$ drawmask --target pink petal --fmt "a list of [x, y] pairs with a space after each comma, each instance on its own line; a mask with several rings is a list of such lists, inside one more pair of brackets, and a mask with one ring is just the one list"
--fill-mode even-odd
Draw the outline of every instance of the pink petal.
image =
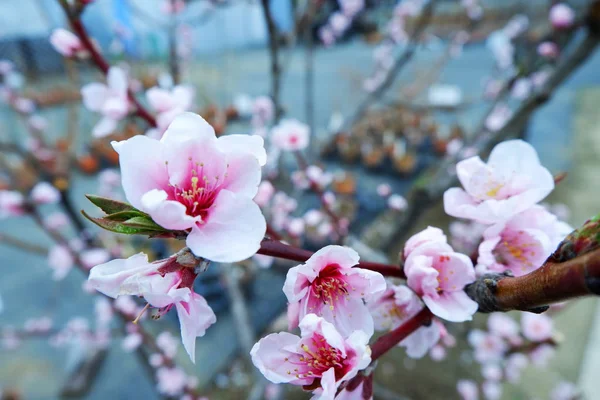
[[115, 132], [118, 123], [116, 120], [106, 117], [104, 117], [95, 125], [92, 131], [93, 137], [104, 137], [109, 135]]
[[223, 152], [227, 154], [232, 153], [244, 153], [253, 155], [259, 162], [260, 166], [264, 166], [266, 164], [267, 158], [266, 152], [264, 146], [264, 142], [263, 138], [257, 135], [245, 135], [236, 134], [232, 135], [228, 135], [218, 138], [218, 148]]
[[107, 77], [107, 84], [113, 93], [121, 95], [121, 97], [125, 97], [127, 92], [128, 87], [128, 83], [127, 76], [124, 70], [118, 67], [111, 67], [108, 72]]
[[108, 89], [106, 85], [99, 83], [91, 83], [82, 87], [81, 91], [83, 103], [88, 110], [96, 112], [100, 112], [105, 102], [108, 97]]
[[193, 217], [187, 214], [187, 210], [185, 206], [177, 201], [167, 200], [167, 193], [162, 190], [154, 189], [142, 195], [141, 202], [143, 206], [141, 209], [149, 214], [156, 223], [167, 229], [180, 230], [185, 230], [194, 226], [201, 219], [198, 217]]
[[188, 236], [186, 242], [195, 255], [217, 262], [237, 262], [251, 257], [259, 248], [266, 231], [266, 221], [259, 208], [251, 199], [237, 195], [227, 190], [221, 190], [214, 203], [206, 223], [194, 227]]
[[350, 268], [358, 264], [360, 258], [357, 252], [349, 247], [335, 245], [331, 245], [323, 248], [314, 253], [305, 264], [311, 268], [317, 273], [329, 265], [336, 264], [343, 268]]
[[261, 181], [261, 170], [257, 158], [251, 154], [237, 153], [227, 155], [227, 161], [228, 165], [227, 172], [227, 176], [222, 187], [236, 193], [250, 198], [254, 198], [258, 191], [258, 187]]
[[[468, 284], [472, 283], [475, 279], [475, 271], [471, 259], [467, 256], [463, 254], [453, 252], [442, 254], [435, 263], [435, 267], [439, 272], [440, 288], [445, 291], [458, 291], [463, 289]], [[439, 261], [441, 257], [443, 260]]]
[[[255, 344], [250, 352], [253, 363], [265, 377], [265, 378], [274, 383], [288, 383], [298, 380], [293, 374], [288, 373], [293, 369], [291, 365], [287, 360], [290, 354], [285, 348], [295, 348], [299, 343], [301, 339], [297, 336], [286, 332], [282, 332], [268, 335]], [[305, 383], [311, 383], [313, 379], [308, 379]]]
[[426, 327], [425, 326], [420, 328], [403, 340], [399, 345], [406, 348], [406, 352], [409, 357], [417, 359], [424, 357], [431, 348], [436, 344], [437, 344], [441, 336], [441, 332], [438, 324], [432, 323], [430, 326]]
[[194, 113], [189, 112], [185, 112], [178, 115], [169, 126], [162, 138], [161, 143], [170, 144], [188, 140], [216, 140], [215, 132], [211, 125], [200, 116]]
[[167, 90], [157, 87], [153, 87], [148, 89], [146, 93], [146, 97], [151, 107], [158, 112], [162, 113], [171, 109], [174, 107], [174, 100], [171, 94]]
[[468, 297], [466, 293], [462, 291], [457, 292], [443, 292], [435, 299], [429, 296], [424, 296], [423, 300], [432, 313], [441, 318], [453, 322], [462, 322], [471, 320], [473, 314], [477, 311], [478, 307], [477, 303]]
[[115, 298], [121, 294], [139, 294], [139, 290], [134, 293], [121, 293], [121, 286], [125, 280], [136, 274], [143, 272], [155, 271], [160, 266], [149, 264], [147, 255], [143, 253], [139, 253], [126, 259], [115, 259], [103, 264], [97, 265], [90, 270], [88, 281], [93, 288], [110, 297]]
[[180, 323], [181, 334], [183, 344], [192, 361], [195, 362], [195, 342], [197, 337], [204, 336], [207, 328], [216, 322], [216, 316], [203, 297], [196, 293], [192, 292], [191, 298], [189, 302], [181, 302], [176, 304], [177, 312]]

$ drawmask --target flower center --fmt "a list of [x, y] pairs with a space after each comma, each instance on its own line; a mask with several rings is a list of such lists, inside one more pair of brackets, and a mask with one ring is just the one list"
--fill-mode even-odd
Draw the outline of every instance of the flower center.
[[184, 181], [182, 185], [169, 185], [170, 191], [170, 198], [186, 206], [187, 214], [194, 217], [201, 216], [201, 223], [206, 220], [208, 209], [212, 206], [215, 199], [223, 185], [227, 177], [228, 164], [223, 176], [219, 175], [209, 176], [204, 170], [204, 163], [193, 162], [190, 157], [190, 167], [188, 179]]
[[348, 367], [346, 363], [347, 356], [344, 356], [341, 351], [329, 345], [326, 340], [322, 335], [315, 333], [311, 338], [300, 345], [302, 352], [299, 353], [299, 358], [294, 362], [287, 358], [286, 361], [296, 365], [293, 370], [288, 371], [288, 374], [294, 374], [296, 378], [300, 379], [313, 378], [320, 378], [324, 372], [333, 367], [335, 371], [336, 380], [344, 376], [347, 371]]
[[529, 248], [535, 247], [535, 243], [531, 243], [523, 242], [523, 231], [519, 231], [518, 234], [512, 237], [506, 237], [501, 241], [493, 252], [494, 255], [499, 263], [508, 266], [520, 266], [523, 272], [526, 271], [533, 266], [531, 259], [537, 253]]
[[316, 279], [312, 283], [312, 289], [315, 297], [322, 300], [324, 304], [329, 305], [330, 309], [333, 310], [335, 302], [343, 298], [347, 298], [349, 294], [348, 287], [347, 289], [348, 283], [344, 280], [344, 276], [339, 271], [339, 266], [336, 264], [331, 264], [324, 268]]

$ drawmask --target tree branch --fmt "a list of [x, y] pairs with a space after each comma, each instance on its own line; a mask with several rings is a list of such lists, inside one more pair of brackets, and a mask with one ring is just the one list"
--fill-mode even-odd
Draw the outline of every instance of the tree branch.
[[269, 45], [271, 68], [271, 96], [275, 110], [275, 123], [279, 120], [282, 111], [280, 103], [280, 76], [281, 70], [279, 62], [279, 52], [278, 31], [272, 16], [270, 5], [270, 0], [261, 0], [264, 17], [266, 22], [269, 36]]

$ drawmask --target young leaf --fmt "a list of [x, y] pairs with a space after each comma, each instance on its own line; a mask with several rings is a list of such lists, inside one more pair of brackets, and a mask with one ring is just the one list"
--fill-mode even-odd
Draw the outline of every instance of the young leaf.
[[129, 204], [110, 199], [88, 194], [86, 196], [91, 202], [102, 210], [107, 214], [114, 214], [119, 212], [128, 211], [139, 211], [135, 208]]
[[[136, 223], [136, 221], [129, 223], [126, 221], [117, 221], [106, 218], [95, 218], [90, 216], [82, 210], [82, 214], [93, 223], [106, 230], [123, 234], [133, 234], [152, 235], [162, 231], [167, 232], [162, 228], [151, 221], [149, 224], [147, 220], [142, 224]], [[134, 220], [140, 217], [133, 217]]]

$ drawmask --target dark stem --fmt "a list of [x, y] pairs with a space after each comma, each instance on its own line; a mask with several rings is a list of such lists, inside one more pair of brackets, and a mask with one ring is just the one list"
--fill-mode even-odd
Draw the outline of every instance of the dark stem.
[[263, 12], [269, 36], [269, 46], [271, 69], [271, 96], [275, 110], [275, 122], [277, 122], [281, 116], [282, 110], [280, 103], [280, 78], [281, 70], [279, 60], [279, 52], [278, 31], [271, 13], [270, 0], [261, 0]]

